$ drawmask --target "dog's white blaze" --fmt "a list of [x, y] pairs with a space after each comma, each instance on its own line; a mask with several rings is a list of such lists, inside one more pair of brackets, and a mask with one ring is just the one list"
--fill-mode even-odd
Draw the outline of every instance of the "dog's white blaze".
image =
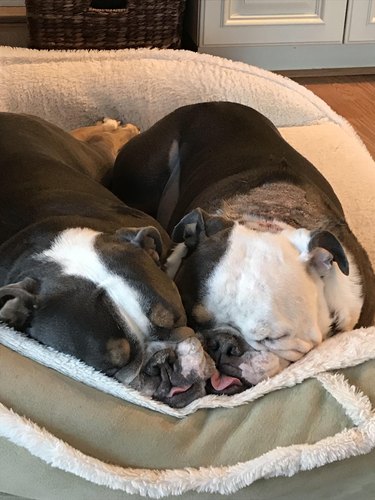
[[130, 329], [142, 342], [150, 327], [150, 323], [142, 308], [142, 297], [135, 289], [125, 282], [123, 278], [112, 272], [107, 268], [94, 248], [95, 240], [100, 233], [88, 228], [72, 228], [61, 232], [55, 239], [49, 249], [41, 253], [37, 258], [52, 261], [58, 264], [66, 275], [76, 276], [89, 280], [105, 290], [114, 304], [119, 315], [126, 323]]
[[[204, 304], [214, 316], [217, 324], [229, 324], [238, 328], [248, 343], [256, 349], [266, 340], [272, 340], [272, 345], [266, 345], [268, 349], [293, 362], [322, 340], [322, 332], [318, 324], [319, 308], [318, 291], [313, 279], [306, 271], [305, 263], [300, 261], [298, 251], [283, 233], [272, 233], [252, 231], [241, 225], [235, 224], [228, 242], [228, 249], [207, 282]], [[327, 308], [325, 322], [329, 325], [329, 313]]]
[[207, 364], [203, 348], [201, 344], [197, 338], [191, 337], [179, 343], [176, 347], [176, 351], [180, 359], [181, 367], [181, 373], [186, 379], [193, 372], [199, 376], [200, 378], [204, 378], [207, 371]]

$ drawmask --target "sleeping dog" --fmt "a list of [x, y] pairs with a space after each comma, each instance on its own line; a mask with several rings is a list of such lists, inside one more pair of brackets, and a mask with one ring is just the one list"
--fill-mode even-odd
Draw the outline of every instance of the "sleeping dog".
[[165, 117], [144, 133], [131, 140], [120, 152], [115, 163], [112, 181], [112, 191], [128, 203], [156, 217], [171, 234], [178, 244], [168, 260], [169, 274], [175, 277], [191, 325], [199, 331], [208, 352], [215, 361], [218, 371], [211, 379], [211, 391], [232, 394], [277, 373], [288, 364], [297, 360], [333, 333], [372, 324], [375, 307], [375, 278], [367, 255], [347, 225], [341, 205], [331, 186], [312, 164], [287, 143], [268, 119], [250, 107], [228, 102], [211, 102], [182, 107]]
[[169, 237], [155, 220], [141, 212], [126, 206], [101, 184], [105, 182], [119, 148], [139, 131], [132, 124], [122, 127], [114, 120], [92, 127], [75, 130], [71, 135], [43, 120], [32, 116], [0, 113], [1, 182], [0, 187], [0, 321], [28, 334], [35, 339], [60, 351], [77, 357], [97, 369], [153, 397], [173, 406], [183, 406], [204, 393], [205, 380], [214, 368], [193, 331], [186, 326], [186, 315], [176, 286], [160, 267], [170, 243]]

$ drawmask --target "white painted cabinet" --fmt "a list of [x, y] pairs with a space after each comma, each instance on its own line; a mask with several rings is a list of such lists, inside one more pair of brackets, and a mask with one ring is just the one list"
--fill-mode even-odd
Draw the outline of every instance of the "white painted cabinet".
[[345, 32], [345, 43], [375, 42], [375, 0], [349, 0], [347, 24]]
[[188, 30], [199, 51], [244, 61], [271, 69], [289, 69], [343, 67], [375, 66], [375, 0], [272, 0], [188, 0], [187, 21]]
[[203, 7], [202, 41], [204, 45], [218, 44], [275, 44], [325, 42], [341, 42], [345, 22], [346, 8], [346, 0], [304, 0], [288, 1], [280, 0], [270, 2], [266, 1], [242, 0], [205, 0]]

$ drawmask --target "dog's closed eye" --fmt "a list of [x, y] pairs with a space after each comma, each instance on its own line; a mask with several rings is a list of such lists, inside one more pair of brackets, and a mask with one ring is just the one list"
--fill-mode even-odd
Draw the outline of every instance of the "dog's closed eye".
[[287, 333], [285, 333], [278, 336], [271, 337], [267, 337], [261, 342], [267, 343], [271, 343], [271, 344], [281, 340], [286, 340], [290, 335]]

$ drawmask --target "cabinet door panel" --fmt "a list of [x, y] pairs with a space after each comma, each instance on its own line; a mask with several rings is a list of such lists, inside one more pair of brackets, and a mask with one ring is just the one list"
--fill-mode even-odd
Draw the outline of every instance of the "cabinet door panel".
[[347, 0], [297, 0], [293, 1], [277, 0], [266, 2], [251, 0], [202, 0], [202, 27], [201, 40], [204, 45], [254, 45], [310, 43], [342, 43], [343, 38], [346, 8]]
[[[375, 41], [375, 0], [349, 0], [348, 16], [347, 21], [347, 25], [345, 37], [345, 42], [347, 43], [370, 42]], [[375, 53], [374, 55], [374, 65], [375, 63]]]
[[231, 2], [227, 2], [232, 15], [252, 16], [256, 17], [265, 16], [270, 18], [280, 16], [310, 16], [316, 14], [319, 8], [319, 1], [315, 0], [304, 0], [290, 1], [280, 0], [263, 2], [265, 1], [247, 0], [232, 0]]

